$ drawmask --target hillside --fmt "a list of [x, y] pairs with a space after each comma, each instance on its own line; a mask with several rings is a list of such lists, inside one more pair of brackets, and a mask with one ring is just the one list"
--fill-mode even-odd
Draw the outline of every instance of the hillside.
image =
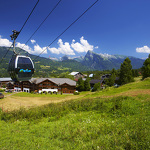
[[116, 55], [100, 54], [95, 53], [92, 51], [88, 51], [86, 55], [83, 57], [84, 56], [75, 57], [71, 58], [67, 56], [68, 55], [63, 56], [61, 60], [68, 62], [71, 60], [74, 60], [81, 63], [83, 66], [87, 66], [89, 69], [90, 70], [100, 70], [98, 71], [107, 70], [112, 70], [113, 68], [117, 69], [121, 69], [120, 68], [121, 63], [123, 63], [124, 59], [128, 57], [131, 61], [132, 67], [134, 69], [138, 69], [142, 67], [144, 60], [142, 59], [136, 58], [136, 57], [120, 55]]
[[[74, 60], [70, 60], [56, 61], [46, 58], [42, 57], [39, 57], [38, 59], [34, 61], [35, 67], [35, 72], [34, 76], [37, 77], [41, 77], [39, 76], [46, 77], [51, 76], [59, 74], [63, 72], [81, 71], [85, 71], [90, 70], [89, 67], [82, 65], [81, 63]], [[9, 76], [7, 72], [7, 68], [9, 61], [10, 60], [13, 53], [11, 49], [6, 56], [6, 58], [4, 59], [2, 64], [0, 64], [0, 77], [4, 77]], [[8, 49], [9, 48], [4, 47], [0, 47], [0, 53], [3, 54], [3, 55], [0, 55], [0, 61]], [[34, 60], [36, 56], [28, 53], [23, 50], [21, 50], [21, 54], [30, 56], [32, 60]], [[20, 49], [18, 48], [16, 48], [16, 52], [20, 51]]]
[[[79, 72], [95, 70], [110, 70], [114, 68], [117, 69], [119, 69], [121, 64], [127, 56], [114, 55], [110, 55], [98, 54], [91, 51], [88, 51], [84, 58], [82, 55], [81, 57], [71, 58], [65, 55], [62, 59], [60, 62], [60, 60], [58, 61], [52, 60], [48, 58], [40, 57], [35, 61], [34, 60], [35, 67], [35, 72], [34, 77], [53, 77], [57, 76], [62, 73], [65, 72], [79, 71]], [[4, 77], [9, 76], [7, 72], [7, 67], [10, 59], [13, 53], [12, 50], [8, 52], [8, 53], [2, 64], [0, 64], [0, 77]], [[138, 58], [132, 57], [129, 56], [133, 69], [141, 68], [143, 64], [144, 60]], [[5, 54], [8, 49], [9, 48], [4, 47], [0, 47], [0, 53], [3, 54], [3, 55], [0, 55], [0, 61], [4, 54]], [[21, 50], [21, 54], [30, 56], [33, 61], [35, 58], [37, 56], [28, 53], [23, 50]], [[16, 47], [16, 51], [20, 51], [20, 49]]]
[[[150, 124], [149, 114], [150, 106], [150, 79], [148, 78], [143, 81], [139, 79], [135, 82], [124, 85], [118, 88], [108, 88], [105, 90], [97, 92], [83, 92], [79, 95], [39, 95], [27, 93], [20, 93], [6, 97], [6, 98], [0, 101], [0, 106], [4, 106], [0, 110], [0, 149], [28, 149], [30, 146], [30, 149], [77, 149], [81, 150], [83, 149], [87, 150], [92, 149], [127, 149], [125, 150], [134, 149], [149, 149], [150, 147], [149, 140], [150, 142], [150, 132], [149, 128]], [[18, 105], [18, 110], [12, 111], [7, 110], [5, 106], [11, 107], [16, 100]], [[27, 106], [27, 102], [31, 105], [26, 109], [20, 108], [20, 104]], [[34, 101], [36, 98], [40, 101], [42, 106]], [[46, 105], [42, 104], [43, 101]]]
[[81, 62], [82, 64], [91, 68], [94, 70], [109, 70], [114, 69], [112, 68], [119, 69], [121, 64], [121, 62], [122, 64], [124, 60], [127, 56], [131, 60], [132, 68], [135, 69], [141, 68], [143, 64], [144, 60], [137, 58], [129, 56], [115, 55], [98, 54], [91, 51], [88, 51], [84, 58]]

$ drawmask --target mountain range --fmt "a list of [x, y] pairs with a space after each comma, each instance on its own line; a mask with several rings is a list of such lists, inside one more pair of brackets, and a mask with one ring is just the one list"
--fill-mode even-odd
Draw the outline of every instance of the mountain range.
[[[66, 55], [61, 58], [61, 60], [58, 60], [54, 58], [52, 59], [48, 58], [40, 57], [34, 61], [34, 60], [36, 56], [28, 53], [25, 51], [20, 49], [21, 48], [16, 48], [16, 51], [20, 51], [21, 50], [21, 54], [24, 55], [28, 55], [34, 62], [37, 76], [43, 76], [43, 74], [47, 75], [52, 74], [59, 74], [63, 72], [80, 71], [80, 72], [84, 71], [97, 70], [110, 70], [114, 68], [119, 69], [122, 62], [123, 64], [124, 59], [128, 56], [131, 61], [131, 62], [133, 69], [137, 69], [142, 67], [144, 60], [142, 59], [137, 58], [129, 56], [117, 55], [99, 54], [95, 53], [92, 51], [88, 51], [85, 56], [83, 56], [71, 58]], [[6, 56], [3, 61], [0, 65], [0, 69], [1, 73], [2, 73], [6, 71], [10, 59], [13, 53], [12, 49], [10, 49], [10, 50]], [[0, 61], [8, 49], [7, 47], [0, 47]]]
[[66, 55], [61, 58], [64, 62], [65, 59], [66, 61], [69, 60], [76, 60], [76, 61], [81, 63], [83, 65], [88, 67], [93, 70], [110, 70], [114, 68], [117, 69], [119, 69], [121, 64], [125, 59], [126, 58], [128, 57], [131, 61], [132, 67], [133, 69], [137, 69], [142, 67], [144, 60], [142, 59], [130, 56], [118, 55], [101, 54], [94, 53], [93, 51], [88, 51], [84, 57], [83, 56], [72, 58], [71, 58], [67, 56]]

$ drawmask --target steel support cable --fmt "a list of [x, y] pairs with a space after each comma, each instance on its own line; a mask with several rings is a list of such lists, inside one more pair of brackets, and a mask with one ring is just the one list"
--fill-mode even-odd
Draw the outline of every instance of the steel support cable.
[[0, 65], [8, 53], [10, 49], [13, 45], [13, 43], [8, 49], [4, 56], [2, 58], [0, 62]]
[[[18, 39], [17, 38], [23, 29], [25, 25], [29, 19], [34, 10], [39, 2], [39, 0], [38, 0], [31, 12], [25, 22], [20, 30], [18, 36], [14, 39]], [[10, 50], [10, 48], [11, 48], [13, 44], [8, 48], [8, 49], [4, 56], [2, 58], [0, 64], [1, 64], [3, 60], [6, 56]]]
[[38, 0], [31, 12], [23, 25], [19, 32], [21, 32], [28, 20], [36, 7], [39, 2], [39, 0]]
[[36, 58], [32, 60], [35, 61], [40, 55], [44, 53], [45, 50], [47, 50], [47, 48], [51, 46], [54, 42], [64, 34], [69, 28], [79, 20], [82, 16], [96, 4], [99, 0], [97, 0], [87, 9], [74, 21], [60, 34], [45, 48], [39, 55], [35, 57]]
[[35, 31], [30, 37], [24, 45], [19, 52], [23, 50], [24, 46], [29, 42], [34, 35], [40, 28], [47, 19], [52, 13], [56, 8], [62, 0], [59, 0], [59, 1], [54, 7], [43, 21]]

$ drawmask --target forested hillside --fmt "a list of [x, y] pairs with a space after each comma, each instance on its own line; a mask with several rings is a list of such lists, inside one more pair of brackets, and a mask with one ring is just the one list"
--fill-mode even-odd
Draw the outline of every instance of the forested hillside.
[[[28, 53], [21, 49], [21, 54], [27, 55], [31, 57], [31, 58], [34, 62], [35, 68], [34, 78], [35, 77], [51, 77], [56, 76], [63, 72], [80, 71], [85, 71], [90, 70], [90, 68], [81, 64], [81, 63], [74, 60], [70, 60], [56, 61], [46, 58], [42, 57], [37, 57], [39, 58], [34, 61], [36, 56]], [[7, 54], [0, 65], [0, 77], [7, 77], [10, 75], [7, 73], [7, 69], [9, 61], [10, 60], [13, 53], [12, 48]], [[4, 56], [8, 49], [7, 47], [0, 47], [0, 60], [1, 60], [3, 56]], [[20, 49], [18, 48], [16, 48], [17, 53], [19, 50], [20, 52]]]
[[[34, 61], [35, 57], [36, 59], [36, 56], [28, 53], [23, 50], [22, 49], [20, 54], [21, 54], [30, 56], [31, 58], [34, 62], [35, 68], [34, 78], [35, 77], [58, 77], [61, 73], [68, 72], [77, 71], [81, 72], [86, 71], [101, 70], [112, 70], [113, 68], [118, 69], [119, 69], [121, 64], [127, 56], [114, 55], [110, 55], [106, 56], [101, 54], [97, 54], [89, 50], [85, 56], [85, 57], [76, 58], [72, 59], [69, 59], [67, 56], [63, 57], [62, 61], [58, 61], [52, 60], [48, 58], [40, 57]], [[10, 60], [13, 53], [12, 48], [7, 54], [3, 61], [0, 65], [0, 77], [7, 77], [10, 75], [7, 73], [7, 69], [9, 61]], [[131, 59], [132, 68], [135, 69], [141, 68], [143, 64], [144, 60], [137, 58], [133, 57], [129, 57], [130, 61]], [[8, 49], [9, 48], [4, 47], [0, 47], [0, 60], [1, 60], [3, 56], [4, 56]], [[19, 51], [20, 53], [20, 48], [16, 48], [17, 53]]]
[[109, 70], [114, 69], [112, 68], [119, 69], [121, 64], [122, 62], [123, 64], [124, 59], [128, 57], [131, 61], [132, 67], [134, 69], [138, 69], [142, 67], [144, 60], [137, 58], [129, 56], [117, 55], [100, 54], [95, 53], [92, 51], [88, 51], [84, 58], [81, 62], [82, 64], [87, 66], [93, 69], [94, 70]]

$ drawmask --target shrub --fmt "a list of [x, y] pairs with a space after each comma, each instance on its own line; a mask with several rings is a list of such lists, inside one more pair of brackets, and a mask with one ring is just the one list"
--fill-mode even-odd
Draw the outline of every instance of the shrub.
[[0, 92], [4, 92], [5, 90], [4, 89], [0, 89]]
[[31, 94], [34, 94], [33, 90], [32, 92], [31, 90]]
[[79, 95], [79, 92], [78, 91], [74, 91], [74, 95]]
[[92, 92], [97, 91], [99, 91], [101, 87], [101, 84], [100, 83], [96, 83], [93, 88], [92, 91]]

